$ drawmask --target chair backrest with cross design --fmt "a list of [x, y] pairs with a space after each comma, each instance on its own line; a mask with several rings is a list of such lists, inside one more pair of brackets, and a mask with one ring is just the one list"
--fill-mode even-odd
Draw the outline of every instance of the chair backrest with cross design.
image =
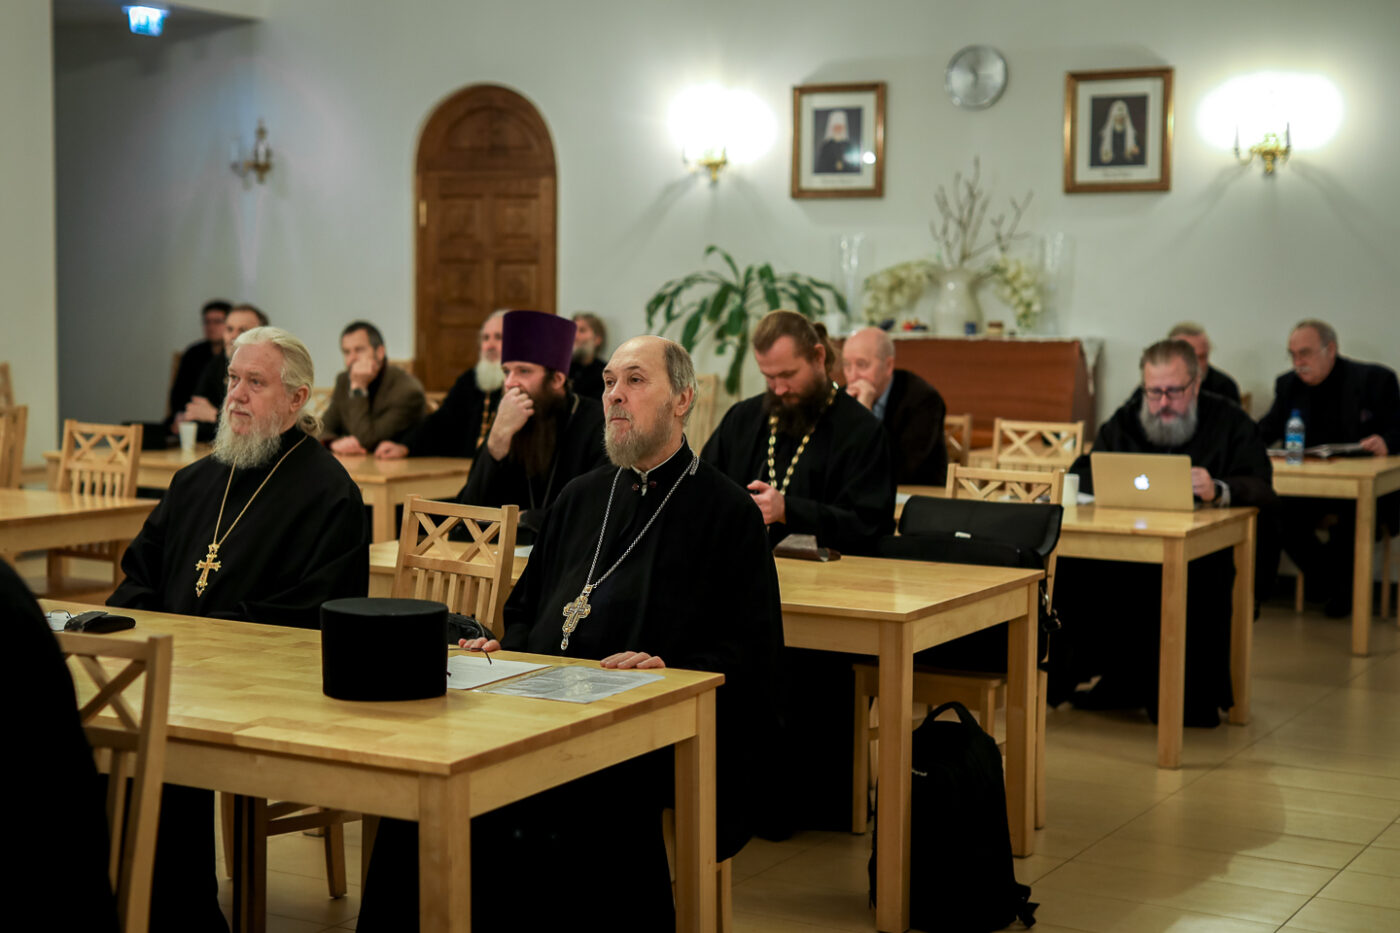
[[21, 484], [23, 468], [23, 459], [27, 426], [27, 406], [14, 406], [7, 408], [0, 407], [0, 488], [18, 488]]
[[[1062, 503], [1064, 470], [1009, 470], [967, 467], [949, 464], [944, 498], [1027, 503], [1046, 501], [1056, 506]], [[1052, 598], [1056, 553], [1052, 552], [1047, 559], [1047, 595]]]
[[1020, 469], [1049, 470], [1070, 467], [1083, 450], [1083, 422], [1047, 422], [1015, 421], [998, 418], [995, 422], [993, 441], [993, 466], [1002, 469]]
[[[413, 496], [405, 504], [392, 596], [433, 600], [446, 604], [449, 610], [469, 615], [498, 635], [502, 634], [501, 613], [510, 585], [519, 512], [516, 505], [491, 508], [430, 500]], [[468, 540], [452, 540], [449, 533], [461, 527], [466, 533]]]
[[697, 387], [690, 417], [686, 429], [687, 438], [693, 450], [700, 450], [712, 434], [717, 424], [717, 416], [721, 386], [720, 375], [712, 373], [697, 375]]
[[116, 898], [123, 931], [147, 930], [165, 756], [173, 638], [169, 635], [157, 635], [143, 641], [75, 633], [58, 633], [57, 638], [75, 679], [79, 698], [79, 716], [100, 770], [109, 773], [106, 804], [109, 829], [108, 875]]
[[961, 415], [946, 415], [943, 428], [948, 464], [968, 465], [971, 449], [972, 415], [969, 413]]
[[[64, 435], [57, 476], [57, 490], [90, 496], [117, 497], [135, 497], [142, 438], [142, 425], [127, 426], [85, 423], [70, 419], [64, 423]], [[126, 541], [107, 541], [48, 550], [46, 596], [100, 601], [121, 579], [120, 561], [126, 545]], [[108, 563], [112, 566], [110, 582], [68, 580], [67, 557]]]

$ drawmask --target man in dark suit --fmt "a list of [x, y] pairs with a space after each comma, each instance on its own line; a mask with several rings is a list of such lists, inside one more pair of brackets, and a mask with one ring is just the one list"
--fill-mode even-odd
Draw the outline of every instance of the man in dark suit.
[[841, 349], [847, 393], [855, 398], [882, 422], [890, 439], [896, 484], [939, 485], [945, 481], [947, 456], [943, 428], [947, 408], [938, 391], [915, 373], [895, 368], [894, 342], [884, 330], [868, 326], [852, 334]]
[[[1304, 422], [1306, 446], [1334, 443], [1359, 443], [1371, 455], [1380, 456], [1400, 452], [1400, 384], [1394, 371], [1382, 365], [1361, 362], [1339, 356], [1336, 331], [1328, 324], [1317, 320], [1303, 320], [1290, 333], [1288, 348], [1294, 368], [1276, 379], [1273, 405], [1258, 425], [1261, 439], [1270, 446], [1281, 445], [1291, 413], [1296, 410]], [[1355, 530], [1355, 506], [1350, 500], [1289, 497], [1283, 501], [1283, 547], [1313, 585], [1324, 586], [1325, 611], [1330, 617], [1342, 618], [1351, 614], [1352, 559]], [[1395, 531], [1400, 529], [1400, 495], [1392, 494], [1378, 500], [1377, 519]], [[1328, 515], [1334, 519], [1326, 545], [1317, 536], [1316, 529]]]
[[1179, 323], [1172, 328], [1166, 338], [1184, 341], [1192, 346], [1198, 361], [1198, 370], [1202, 374], [1199, 389], [1219, 395], [1233, 402], [1237, 405], [1241, 405], [1241, 394], [1235, 380], [1227, 374], [1211, 366], [1209, 360], [1212, 347], [1211, 342], [1204, 328], [1199, 324], [1187, 321]]

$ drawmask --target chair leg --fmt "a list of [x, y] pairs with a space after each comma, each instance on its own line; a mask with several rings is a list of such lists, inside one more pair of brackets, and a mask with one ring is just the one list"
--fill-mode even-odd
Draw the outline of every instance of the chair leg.
[[329, 896], [334, 899], [344, 896], [347, 890], [344, 838], [344, 824], [337, 822], [325, 827], [323, 840], [326, 866], [326, 874]]
[[226, 792], [219, 792], [219, 813], [221, 822], [223, 851], [225, 864], [226, 876], [231, 879], [234, 875], [234, 835], [235, 831], [233, 795]]
[[870, 738], [870, 699], [862, 690], [861, 675], [858, 671], [854, 705], [854, 722], [852, 751], [853, 763], [851, 793], [851, 831], [856, 834], [865, 834], [868, 826]]
[[983, 730], [990, 736], [995, 736], [995, 721], [997, 705], [997, 687], [991, 687], [983, 690], [980, 708], [978, 712]]
[[1382, 533], [1381, 588], [1379, 612], [1382, 620], [1389, 616], [1390, 604], [1390, 587], [1391, 547], [1392, 539], [1388, 532]]
[[1304, 611], [1304, 574], [1300, 568], [1297, 573], [1294, 598], [1294, 609], [1295, 613], [1300, 613]]
[[717, 892], [717, 919], [718, 933], [733, 933], [734, 928], [732, 888], [732, 859], [725, 859], [718, 864]]
[[1048, 673], [1043, 669], [1037, 671], [1037, 696], [1034, 779], [1035, 787], [1035, 817], [1034, 824], [1036, 829], [1044, 828], [1046, 824], [1046, 734]]

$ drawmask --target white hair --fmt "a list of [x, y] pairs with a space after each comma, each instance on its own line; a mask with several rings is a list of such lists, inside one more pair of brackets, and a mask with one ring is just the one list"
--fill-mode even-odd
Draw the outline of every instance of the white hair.
[[[314, 382], [314, 363], [305, 344], [289, 332], [273, 326], [262, 326], [245, 331], [234, 341], [233, 350], [246, 346], [262, 344], [273, 344], [282, 354], [281, 380], [286, 391], [292, 396], [301, 387], [306, 387], [308, 402]], [[304, 432], [318, 437], [322, 430], [321, 419], [303, 406], [298, 415], [297, 424]]]
[[1115, 117], [1122, 115], [1124, 127], [1124, 149], [1125, 155], [1137, 148], [1135, 131], [1126, 102], [1120, 99], [1113, 102], [1109, 109], [1107, 117], [1100, 133], [1100, 158], [1102, 162], [1110, 162], [1113, 158], [1113, 137]]

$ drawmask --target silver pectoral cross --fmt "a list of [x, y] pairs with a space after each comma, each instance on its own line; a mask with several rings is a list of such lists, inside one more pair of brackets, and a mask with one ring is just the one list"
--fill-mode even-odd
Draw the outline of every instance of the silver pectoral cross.
[[563, 608], [564, 623], [562, 628], [563, 636], [561, 643], [561, 650], [567, 650], [570, 637], [577, 627], [578, 623], [592, 612], [588, 602], [588, 597], [593, 587], [586, 584], [580, 595], [574, 600], [566, 604]]
[[208, 584], [208, 574], [212, 571], [217, 571], [221, 569], [221, 563], [216, 560], [219, 544], [209, 543], [206, 558], [196, 563], [196, 569], [201, 571], [199, 578], [195, 585], [196, 596], [201, 597]]

